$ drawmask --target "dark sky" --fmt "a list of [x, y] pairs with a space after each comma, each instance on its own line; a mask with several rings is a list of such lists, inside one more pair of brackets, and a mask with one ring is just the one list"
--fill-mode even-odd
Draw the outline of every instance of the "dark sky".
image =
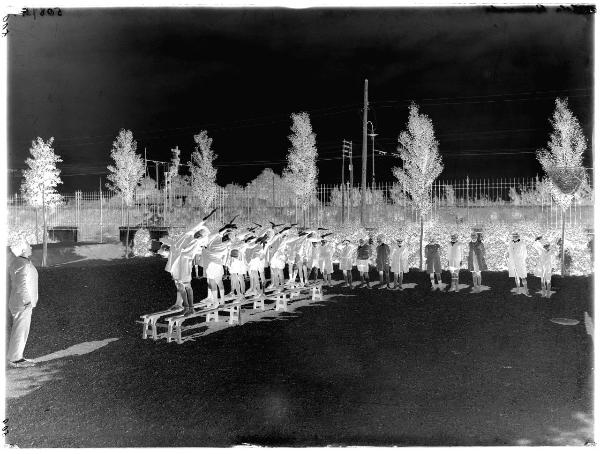
[[[405, 128], [410, 100], [416, 101], [433, 120], [445, 167], [442, 178], [513, 176], [533, 176], [542, 172], [532, 152], [547, 143], [555, 96], [566, 97], [583, 127], [591, 147], [593, 87], [593, 15], [559, 12], [553, 7], [541, 12], [494, 12], [481, 8], [359, 9], [192, 9], [170, 8], [121, 9], [62, 9], [62, 16], [12, 17], [9, 23], [9, 168], [22, 169], [32, 138], [55, 136], [55, 150], [62, 158], [63, 191], [95, 189], [108, 164], [111, 145], [120, 128], [132, 129], [141, 153], [146, 147], [148, 159], [170, 160], [170, 149], [178, 144], [185, 163], [193, 150], [193, 135], [207, 128], [218, 157], [218, 184], [246, 183], [268, 166], [280, 173], [285, 165], [292, 112], [308, 111], [318, 140], [320, 183], [340, 182], [342, 139], [353, 140], [355, 157], [361, 152], [363, 84], [369, 78], [370, 119], [376, 127], [376, 149], [395, 152], [399, 132]], [[391, 168], [400, 162], [395, 158], [376, 156], [377, 181], [392, 181]], [[360, 161], [355, 161], [355, 181], [359, 181]], [[585, 163], [591, 167], [591, 150]], [[12, 178], [12, 192], [18, 181]]]

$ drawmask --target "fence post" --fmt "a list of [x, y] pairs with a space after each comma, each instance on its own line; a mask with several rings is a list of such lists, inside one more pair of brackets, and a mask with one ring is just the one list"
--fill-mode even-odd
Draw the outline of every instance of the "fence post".
[[104, 242], [103, 241], [103, 200], [101, 188], [99, 193], [100, 213], [100, 243]]
[[466, 193], [467, 211], [467, 221], [468, 223], [470, 219], [469, 214], [469, 178], [467, 174], [466, 181]]

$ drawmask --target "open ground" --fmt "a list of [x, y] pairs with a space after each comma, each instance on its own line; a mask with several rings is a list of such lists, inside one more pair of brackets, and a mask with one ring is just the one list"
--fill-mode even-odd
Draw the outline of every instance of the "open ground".
[[[379, 289], [326, 289], [323, 301], [295, 303], [287, 314], [268, 310], [261, 319], [211, 332], [180, 345], [141, 339], [140, 315], [166, 308], [175, 300], [175, 289], [160, 257], [142, 259], [87, 261], [40, 269], [40, 302], [34, 313], [26, 357], [43, 360], [34, 368], [7, 370], [7, 442], [23, 448], [82, 447], [227, 446], [245, 444], [276, 446], [375, 445], [429, 446], [480, 445], [581, 445], [592, 441], [592, 342], [582, 323], [572, 326], [551, 323], [551, 318], [564, 317], [582, 321], [584, 310], [592, 314], [592, 277], [554, 277], [552, 301], [510, 294], [513, 282], [505, 272], [483, 273], [483, 283], [492, 289], [474, 296], [466, 289], [457, 295], [431, 291], [425, 274], [412, 270], [404, 279], [418, 285], [402, 292]], [[204, 281], [193, 281], [197, 300], [205, 297]], [[461, 275], [461, 284], [470, 284], [467, 272]], [[539, 281], [533, 279], [533, 292], [539, 290]]]

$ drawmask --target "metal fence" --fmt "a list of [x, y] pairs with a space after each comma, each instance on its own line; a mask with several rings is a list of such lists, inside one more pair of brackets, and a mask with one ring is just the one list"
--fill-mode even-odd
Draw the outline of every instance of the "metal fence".
[[[219, 189], [211, 207], [204, 209], [199, 206], [189, 187], [172, 191], [157, 189], [137, 192], [134, 205], [128, 209], [119, 195], [113, 192], [79, 192], [63, 195], [63, 204], [49, 210], [47, 217], [48, 227], [69, 226], [78, 228], [78, 241], [113, 241], [119, 238], [119, 227], [126, 226], [129, 212], [129, 226], [182, 228], [201, 218], [206, 212], [216, 208], [215, 221], [223, 223], [238, 214], [238, 222], [264, 222], [268, 220], [314, 226], [331, 225], [360, 218], [361, 196], [360, 188], [347, 186], [343, 189], [338, 185], [320, 185], [305, 211], [291, 190], [274, 185], [262, 188], [244, 188], [236, 185]], [[438, 180], [431, 187], [432, 210], [426, 218], [469, 222], [534, 220], [556, 228], [561, 222], [561, 211], [541, 181], [534, 178], [480, 179], [464, 179], [456, 180]], [[418, 214], [398, 183], [383, 183], [366, 189], [365, 223], [372, 226], [388, 222], [401, 223], [418, 221]], [[8, 228], [35, 228], [36, 234], [41, 228], [41, 210], [30, 208], [19, 194], [8, 198]], [[577, 194], [567, 213], [567, 225], [591, 225], [593, 221], [593, 192], [587, 184]]]

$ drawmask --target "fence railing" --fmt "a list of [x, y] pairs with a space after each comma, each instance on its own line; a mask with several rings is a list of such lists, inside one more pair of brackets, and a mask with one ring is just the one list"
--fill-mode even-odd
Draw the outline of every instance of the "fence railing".
[[[152, 226], [181, 228], [189, 225], [214, 208], [217, 222], [225, 222], [237, 214], [237, 222], [263, 222], [270, 220], [280, 223], [297, 223], [301, 225], [324, 226], [360, 218], [361, 188], [336, 185], [321, 185], [304, 211], [293, 191], [273, 185], [268, 187], [243, 188], [239, 186], [220, 188], [210, 208], [199, 207], [190, 189], [139, 191], [132, 207], [128, 209], [119, 195], [111, 191], [95, 192], [79, 192], [63, 195], [63, 204], [49, 210], [47, 216], [48, 227], [67, 226], [77, 227], [79, 241], [110, 241], [119, 237], [119, 227], [126, 225], [129, 211], [129, 226]], [[482, 179], [438, 180], [431, 187], [432, 210], [427, 216], [427, 220], [439, 218], [472, 223], [500, 220], [508, 221], [534, 219], [548, 226], [557, 227], [561, 221], [561, 211], [542, 182], [534, 178], [509, 178], [503, 179]], [[385, 222], [418, 222], [418, 214], [398, 183], [383, 183], [368, 187], [365, 193], [365, 222], [369, 225]], [[27, 226], [40, 229], [42, 224], [41, 211], [28, 206], [19, 194], [8, 198], [8, 229]], [[567, 225], [593, 224], [593, 192], [587, 184], [577, 194], [567, 213]]]

